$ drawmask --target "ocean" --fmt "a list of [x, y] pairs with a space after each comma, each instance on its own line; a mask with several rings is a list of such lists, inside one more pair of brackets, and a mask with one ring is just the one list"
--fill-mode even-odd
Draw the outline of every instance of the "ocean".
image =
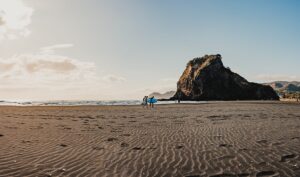
[[[104, 100], [91, 100], [71, 101], [62, 100], [54, 101], [14, 101], [0, 100], [0, 105], [5, 106], [74, 106], [93, 105], [140, 105], [142, 104], [142, 100]], [[155, 104], [173, 104], [178, 103], [175, 101], [159, 101]], [[181, 103], [205, 103], [205, 101], [198, 101], [200, 102], [192, 101], [181, 101]]]

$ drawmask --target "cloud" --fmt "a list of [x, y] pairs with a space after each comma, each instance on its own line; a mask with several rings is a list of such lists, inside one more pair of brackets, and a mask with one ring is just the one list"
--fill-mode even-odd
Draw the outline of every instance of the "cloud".
[[31, 18], [34, 10], [32, 7], [28, 7], [23, 1], [24, 0], [0, 0], [0, 40], [3, 39], [15, 39], [19, 37], [25, 37], [29, 35], [31, 31], [27, 28], [31, 22]]
[[54, 45], [41, 48], [41, 53], [48, 54], [53, 54], [55, 50], [59, 49], [63, 49], [70, 48], [74, 46], [73, 44], [58, 44]]
[[300, 81], [300, 77], [295, 75], [280, 75], [264, 74], [259, 74], [261, 75], [257, 75], [256, 78], [257, 79], [264, 82], [277, 81]]
[[47, 48], [52, 49], [52, 54], [45, 53], [40, 51], [34, 54], [27, 54], [17, 55], [4, 59], [0, 59], [0, 82], [4, 83], [0, 87], [23, 88], [28, 86], [39, 87], [47, 87], [50, 85], [57, 87], [71, 86], [89, 85], [97, 80], [96, 73], [95, 64], [91, 62], [83, 61], [65, 56], [57, 55], [54, 50], [59, 46], [67, 46], [65, 45], [56, 45], [56, 47], [51, 46]]
[[[55, 51], [57, 49], [66, 48], [74, 45], [59, 44], [51, 46], [41, 48], [37, 53], [17, 55], [3, 59], [0, 58], [0, 95], [1, 99], [30, 99], [28, 100], [55, 99], [104, 99], [115, 98], [114, 95], [121, 94], [119, 85], [127, 80], [123, 77], [107, 73], [98, 76], [95, 63], [56, 54]], [[50, 50], [50, 53], [44, 51], [45, 49]]]
[[0, 80], [9, 82], [13, 85], [25, 85], [29, 83], [33, 83], [39, 85], [42, 83], [60, 83], [64, 85], [68, 83], [75, 82], [84, 82], [88, 79], [91, 79], [95, 77], [95, 67], [94, 63], [88, 62], [84, 62], [64, 56], [54, 55], [30, 54], [31, 55], [19, 55], [6, 59], [0, 59]]
[[94, 65], [93, 64], [86, 62], [79, 62], [78, 60], [69, 58], [64, 56], [54, 55], [29, 54], [25, 55], [19, 55], [6, 59], [0, 59], [0, 66], [1, 70], [0, 73], [7, 73], [11, 72], [16, 71], [20, 74], [33, 74], [41, 72], [64, 73], [70, 73], [86, 66], [92, 67]]
[[123, 82], [127, 80], [123, 77], [114, 75], [109, 74], [111, 75], [109, 75], [103, 76], [102, 79], [103, 81], [110, 82]]

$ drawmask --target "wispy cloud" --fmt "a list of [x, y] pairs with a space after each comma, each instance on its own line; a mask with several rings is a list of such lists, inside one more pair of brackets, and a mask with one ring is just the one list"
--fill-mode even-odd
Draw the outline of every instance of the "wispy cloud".
[[123, 82], [127, 80], [123, 77], [110, 74], [109, 75], [103, 76], [102, 79], [107, 82]]
[[22, 1], [24, 0], [0, 0], [0, 40], [3, 39], [15, 39], [19, 37], [25, 37], [29, 35], [30, 33], [30, 29], [29, 31], [28, 26], [31, 22], [31, 18], [34, 11], [33, 7], [29, 7]]
[[73, 44], [68, 43], [66, 44], [58, 44], [50, 46], [44, 47], [41, 48], [41, 53], [48, 54], [53, 54], [55, 50], [59, 49], [63, 49], [70, 48], [74, 46]]

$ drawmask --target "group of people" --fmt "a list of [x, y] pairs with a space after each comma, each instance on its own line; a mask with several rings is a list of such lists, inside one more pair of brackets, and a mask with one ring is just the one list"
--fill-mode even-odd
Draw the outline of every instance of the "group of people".
[[148, 104], [149, 102], [149, 107], [152, 108], [154, 108], [154, 104], [156, 101], [157, 100], [153, 97], [155, 96], [153, 96], [149, 98], [148, 96], [144, 96], [142, 104], [144, 109], [145, 107], [148, 108]]

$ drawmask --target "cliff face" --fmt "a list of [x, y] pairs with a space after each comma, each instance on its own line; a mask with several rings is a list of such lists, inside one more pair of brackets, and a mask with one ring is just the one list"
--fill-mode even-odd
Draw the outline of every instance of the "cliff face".
[[177, 93], [170, 99], [193, 100], [278, 100], [279, 98], [275, 91], [269, 86], [253, 83], [248, 82], [247, 80], [237, 74], [233, 72], [228, 68], [225, 68], [222, 62], [222, 58], [220, 54], [216, 55], [206, 55], [200, 58], [196, 58], [188, 62], [185, 70], [179, 80], [177, 84]]

